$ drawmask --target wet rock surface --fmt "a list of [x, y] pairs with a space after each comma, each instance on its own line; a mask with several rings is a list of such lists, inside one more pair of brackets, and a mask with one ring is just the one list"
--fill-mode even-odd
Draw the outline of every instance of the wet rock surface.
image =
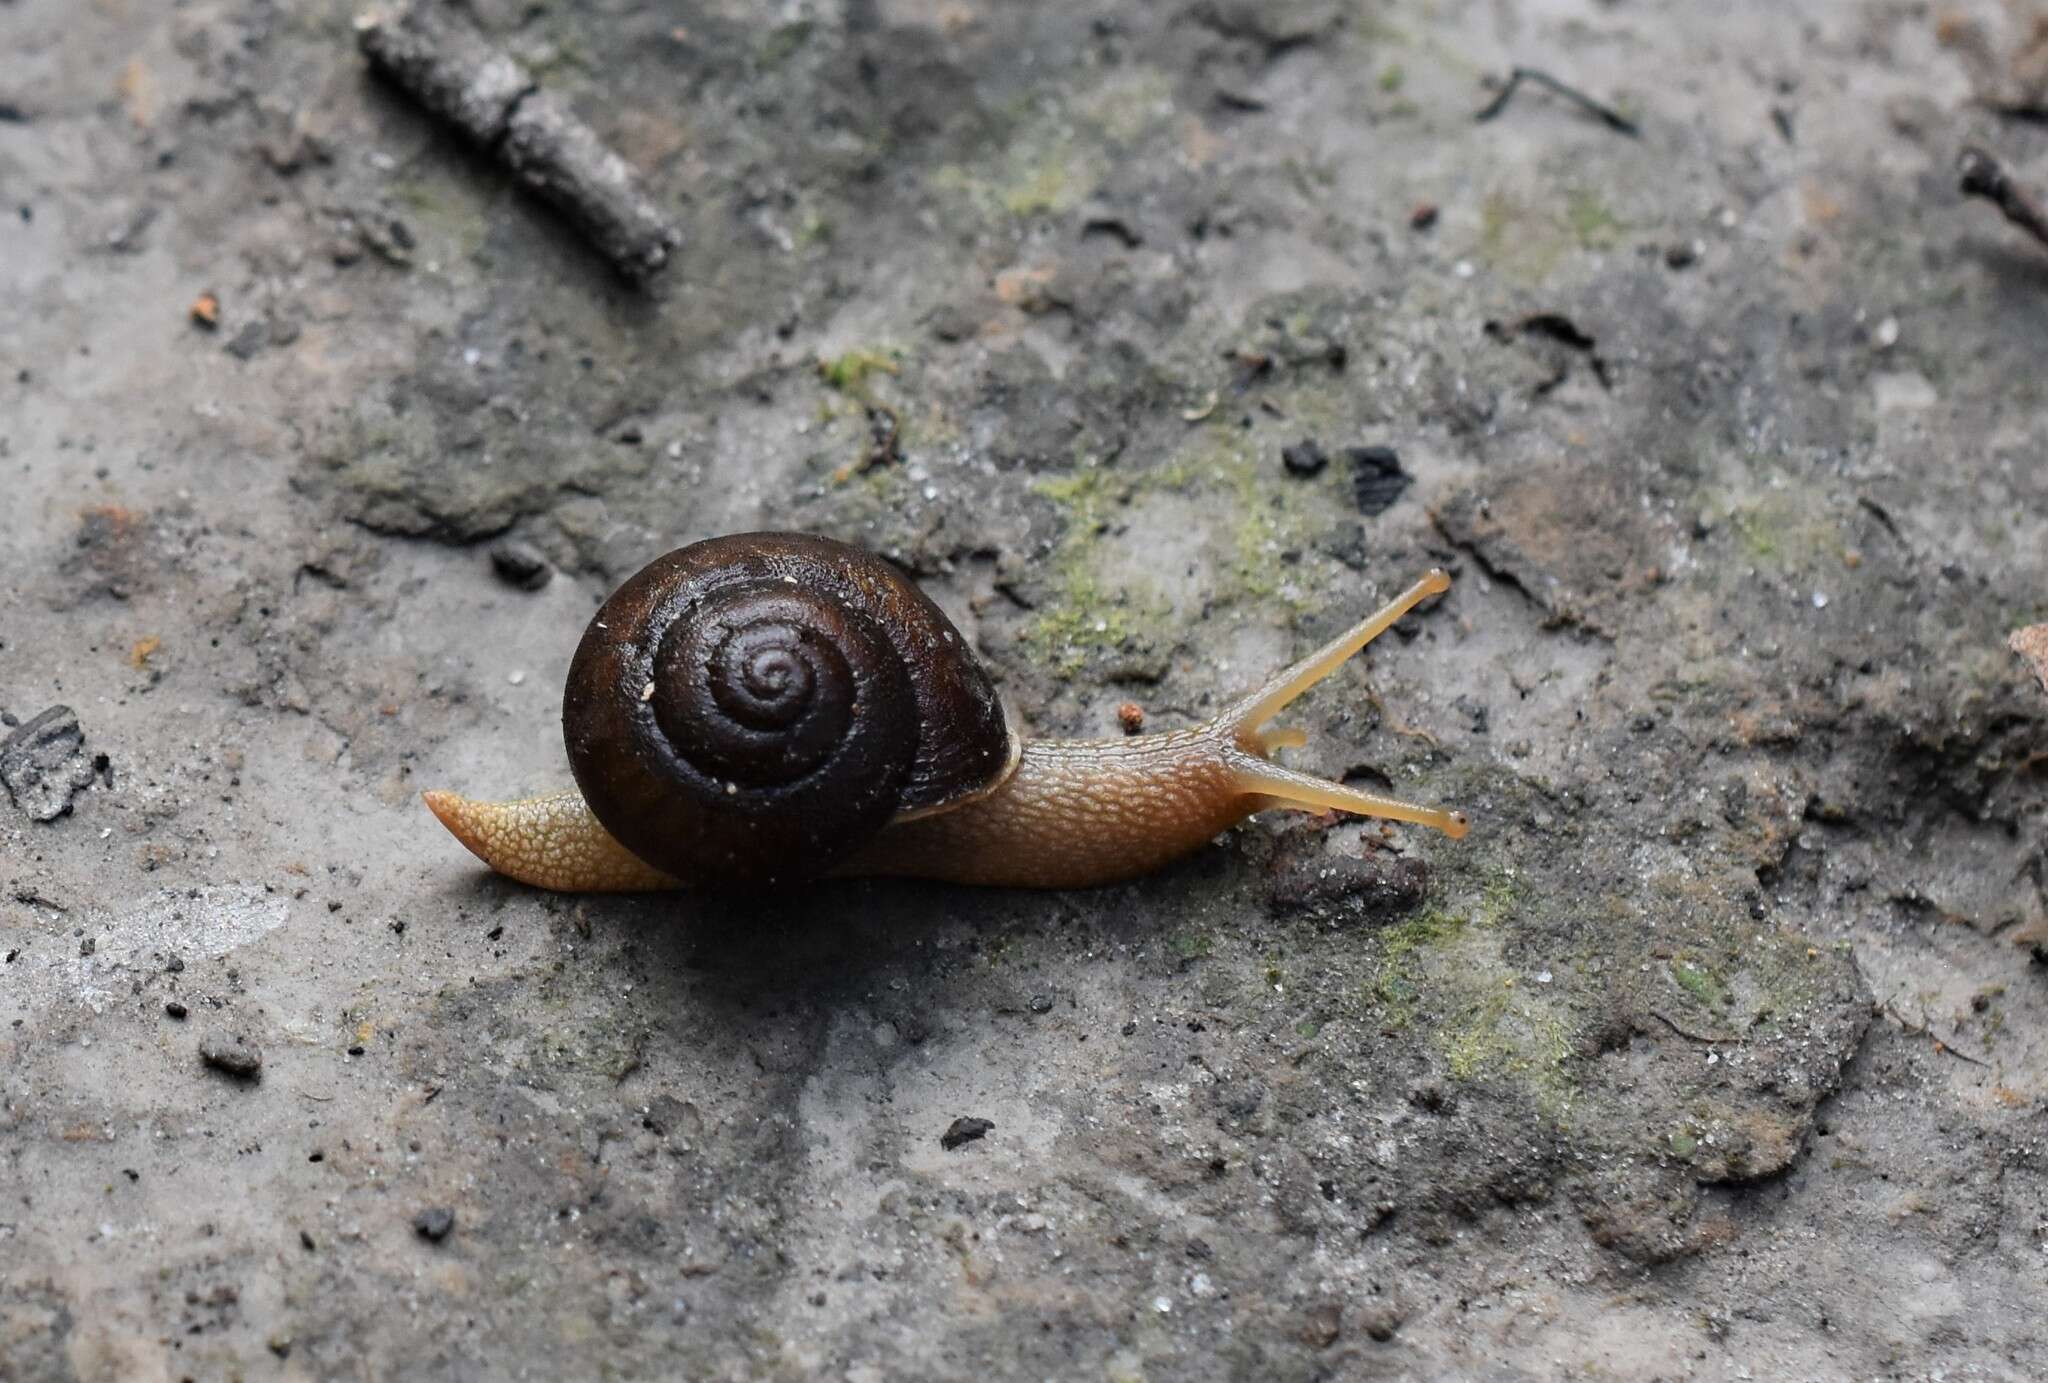
[[[377, 1373], [704, 1376], [1314, 1378], [1368, 1373], [1761, 1377], [2040, 1374], [2048, 971], [2041, 965], [2048, 698], [2007, 639], [2048, 619], [2041, 249], [1954, 187], [1959, 146], [1993, 147], [2013, 177], [2048, 186], [2048, 143], [1976, 99], [2024, 30], [2001, 5], [1736, 11], [1557, 5], [705, 3], [598, 11], [467, 5], [468, 22], [629, 164], [681, 235], [650, 291], [626, 285], [570, 224], [365, 69], [345, 15], [242, 0], [142, 18], [26, 0], [5, 8], [0, 288], [21, 310], [0, 349], [0, 666], [13, 723], [0, 735], [0, 1180], [27, 1188], [0, 1207], [0, 1356], [27, 1378]], [[545, 897], [482, 875], [417, 803], [422, 787], [506, 796], [563, 785], [558, 694], [571, 649], [610, 583], [677, 543], [761, 526], [817, 530], [886, 552], [954, 614], [1034, 733], [1116, 736], [1128, 701], [1148, 732], [1184, 727], [1437, 564], [1457, 583], [1296, 708], [1300, 766], [1472, 813], [1471, 836], [1262, 816], [1156, 878], [1073, 895], [846, 881], [774, 899]], [[1538, 63], [1627, 115], [1633, 139], [1537, 86], [1482, 125], [1480, 75]], [[194, 1058], [217, 1031], [263, 1034], [263, 1078], [234, 1079]]]

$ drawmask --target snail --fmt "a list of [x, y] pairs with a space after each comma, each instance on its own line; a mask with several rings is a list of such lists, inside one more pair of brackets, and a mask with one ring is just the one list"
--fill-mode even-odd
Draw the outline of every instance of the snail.
[[1022, 739], [1012, 728], [987, 673], [939, 608], [893, 565], [851, 545], [800, 534], [756, 533], [709, 539], [664, 555], [625, 582], [596, 613], [572, 660], [563, 700], [564, 737], [578, 790], [518, 801], [489, 803], [431, 790], [424, 801], [463, 844], [501, 875], [561, 891], [637, 891], [696, 885], [763, 886], [825, 876], [906, 875], [973, 884], [1070, 888], [1126, 880], [1194, 850], [1251, 813], [1275, 807], [1334, 810], [1415, 822], [1461, 838], [1469, 826], [1463, 813], [1409, 804], [1313, 777], [1272, 762], [1274, 750], [1304, 744], [1305, 733], [1268, 723], [1422, 600], [1449, 587], [1449, 577], [1434, 569], [1380, 610], [1194, 728], [1103, 740]]

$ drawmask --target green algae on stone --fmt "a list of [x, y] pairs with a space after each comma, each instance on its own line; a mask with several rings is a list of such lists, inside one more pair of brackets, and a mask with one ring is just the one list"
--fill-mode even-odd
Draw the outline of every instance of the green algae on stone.
[[1567, 194], [1565, 218], [1580, 246], [1590, 250], [1607, 249], [1617, 243], [1626, 225], [1597, 194], [1582, 189]]
[[1711, 1011], [1717, 1011], [1731, 1002], [1731, 996], [1718, 977], [1704, 964], [1681, 955], [1671, 961], [1670, 972], [1674, 982], [1700, 1006]]
[[1384, 1027], [1405, 1028], [1415, 1017], [1423, 976], [1417, 953], [1440, 947], [1461, 935], [1467, 924], [1466, 918], [1440, 909], [1432, 909], [1382, 933], [1379, 963], [1369, 988], [1369, 996], [1379, 1010]]
[[891, 347], [853, 347], [835, 356], [823, 358], [819, 361], [819, 377], [832, 389], [865, 399], [864, 392], [872, 375], [881, 373], [893, 376], [901, 373], [900, 352]]
[[1463, 1082], [1503, 1078], [1526, 1087], [1535, 1103], [1548, 1117], [1563, 1118], [1575, 1085], [1569, 1072], [1574, 1026], [1560, 999], [1522, 984], [1516, 971], [1501, 958], [1502, 928], [1526, 894], [1519, 881], [1502, 875], [1489, 880], [1463, 909], [1434, 908], [1382, 934], [1378, 964], [1367, 993], [1383, 1029], [1406, 1028], [1427, 1012], [1434, 1025], [1431, 1037], [1450, 1078]]
[[1022, 632], [1024, 646], [1062, 678], [1076, 675], [1094, 656], [1138, 642], [1140, 628], [1162, 626], [1167, 611], [1163, 600], [1108, 590], [1097, 573], [1094, 546], [1113, 509], [1130, 501], [1130, 481], [1097, 465], [1086, 465], [1065, 476], [1045, 478], [1033, 484], [1033, 491], [1061, 509], [1065, 527], [1057, 547], [1047, 560], [1051, 593]]
[[1082, 152], [1067, 135], [1036, 145], [1028, 140], [1009, 146], [992, 169], [949, 164], [932, 174], [931, 186], [960, 200], [986, 220], [1018, 219], [1064, 212], [1082, 204], [1100, 181], [1107, 165], [1099, 154]]

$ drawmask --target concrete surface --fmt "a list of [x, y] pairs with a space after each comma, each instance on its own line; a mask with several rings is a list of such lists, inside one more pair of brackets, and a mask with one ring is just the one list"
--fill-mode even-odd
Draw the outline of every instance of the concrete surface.
[[[2024, 1378], [2048, 1373], [2048, 972], [2025, 943], [2043, 923], [2044, 699], [2003, 640], [2046, 616], [2048, 253], [1953, 189], [1957, 148], [1976, 141], [2048, 187], [2048, 132], [1978, 100], [2033, 31], [2027, 5], [1767, 4], [854, 0], [470, 7], [476, 21], [643, 171], [685, 242], [653, 295], [624, 287], [558, 217], [364, 71], [344, 4], [291, 0], [0, 4], [0, 705], [17, 721], [69, 705], [83, 737], [42, 742], [71, 810], [47, 822], [0, 797], [0, 1376], [10, 1378]], [[762, 901], [548, 898], [484, 877], [418, 805], [423, 786], [505, 795], [565, 782], [556, 696], [578, 632], [611, 583], [682, 540], [756, 525], [822, 530], [895, 555], [956, 615], [1033, 731], [1113, 734], [1119, 702], [1181, 725], [1438, 561], [1457, 587], [1304, 705], [1302, 764], [1470, 810], [1469, 839], [1262, 817], [1159, 878], [1064, 896], [855, 882]], [[1490, 79], [1520, 62], [1552, 70], [1640, 122], [1632, 139], [1539, 89], [1475, 124]], [[526, 542], [560, 570], [531, 594], [493, 574], [492, 539]], [[1345, 451], [1393, 447], [1406, 488]], [[1307, 439], [1330, 459], [1310, 477], [1280, 459]]]

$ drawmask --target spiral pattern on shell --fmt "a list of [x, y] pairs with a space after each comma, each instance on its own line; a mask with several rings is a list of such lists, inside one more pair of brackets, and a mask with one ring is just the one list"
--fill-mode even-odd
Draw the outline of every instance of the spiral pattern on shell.
[[605, 828], [644, 861], [694, 883], [771, 883], [821, 875], [899, 814], [939, 809], [992, 787], [1015, 761], [1011, 740], [995, 690], [943, 613], [894, 567], [854, 547], [805, 535], [760, 533], [713, 539], [670, 553], [631, 578], [598, 611], [573, 660], [563, 702], [565, 739], [579, 789]]

